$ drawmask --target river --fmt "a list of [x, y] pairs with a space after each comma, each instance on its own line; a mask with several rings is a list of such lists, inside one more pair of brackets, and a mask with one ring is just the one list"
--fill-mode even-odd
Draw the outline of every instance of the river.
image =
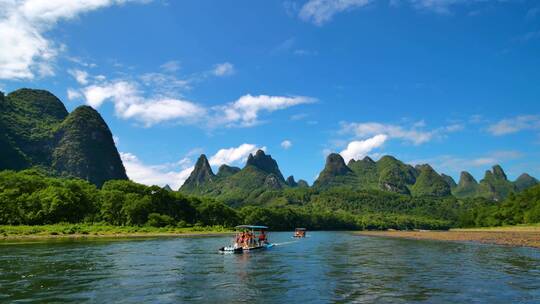
[[365, 237], [346, 232], [308, 232], [308, 238], [297, 240], [291, 238], [292, 232], [270, 233], [270, 240], [278, 245], [268, 250], [237, 255], [218, 253], [217, 248], [230, 243], [230, 236], [105, 240], [107, 239], [0, 244], [0, 302], [144, 303], [179, 303], [183, 302], [234, 303], [485, 303], [540, 303], [540, 250], [530, 248], [518, 248], [471, 243], [458, 243]]

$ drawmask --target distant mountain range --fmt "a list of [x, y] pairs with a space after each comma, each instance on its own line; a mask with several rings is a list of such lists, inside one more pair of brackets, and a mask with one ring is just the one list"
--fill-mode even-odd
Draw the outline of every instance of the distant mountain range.
[[19, 170], [35, 166], [43, 167], [50, 171], [62, 176], [83, 178], [99, 186], [109, 179], [127, 179], [126, 172], [114, 143], [112, 135], [107, 125], [98, 112], [87, 106], [80, 106], [69, 114], [64, 105], [56, 96], [44, 90], [20, 89], [6, 96], [0, 91], [0, 170], [6, 169]]
[[[480, 197], [496, 201], [504, 199], [510, 192], [517, 192], [538, 184], [538, 180], [524, 173], [514, 182], [508, 180], [506, 175], [501, 167], [497, 165], [492, 168], [479, 183], [467, 172], [462, 173], [459, 183], [455, 182], [451, 176], [437, 173], [429, 164], [413, 166], [406, 164], [391, 156], [385, 156], [376, 161], [368, 157], [361, 160], [351, 160], [347, 165], [339, 154], [333, 153], [327, 157], [325, 166], [311, 188], [320, 191], [337, 187], [345, 187], [356, 190], [375, 190], [413, 196], [428, 196], [443, 197], [453, 195], [459, 198]], [[278, 191], [289, 188], [304, 187], [309, 187], [308, 183], [302, 180], [296, 182], [292, 176], [285, 179], [280, 171], [276, 161], [260, 149], [255, 155], [250, 155], [244, 168], [231, 167], [224, 165], [219, 168], [218, 173], [214, 174], [205, 155], [200, 156], [191, 174], [180, 189], [180, 192], [217, 197], [229, 202], [242, 201], [248, 198], [257, 198], [269, 191]]]
[[[205, 155], [199, 157], [192, 173], [179, 190], [185, 193], [216, 197], [229, 202], [242, 202], [289, 189], [309, 189], [319, 191], [337, 187], [345, 187], [355, 190], [374, 190], [413, 196], [428, 196], [443, 197], [453, 195], [458, 198], [483, 197], [492, 200], [501, 200], [512, 192], [518, 192], [538, 184], [538, 180], [525, 173], [515, 181], [509, 181], [503, 169], [498, 165], [487, 171], [484, 178], [478, 183], [469, 172], [462, 172], [458, 184], [448, 175], [437, 173], [429, 164], [411, 166], [391, 156], [385, 156], [376, 161], [368, 157], [361, 160], [351, 160], [347, 165], [339, 154], [330, 154], [323, 169], [311, 188], [305, 180], [296, 181], [293, 176], [284, 178], [276, 161], [260, 149], [248, 158], [244, 168], [222, 165], [215, 175]], [[83, 178], [99, 186], [110, 179], [128, 179], [108, 126], [97, 111], [87, 106], [80, 106], [70, 113], [56, 96], [44, 90], [20, 89], [5, 96], [0, 91], [0, 170], [8, 169], [19, 170], [36, 166], [43, 167], [56, 175]]]
[[186, 193], [210, 196], [219, 197], [227, 201], [243, 201], [251, 197], [260, 195], [269, 190], [274, 191], [292, 187], [308, 187], [307, 181], [301, 180], [296, 182], [292, 175], [285, 180], [275, 160], [270, 155], [266, 155], [264, 151], [260, 150], [254, 155], [249, 155], [247, 162], [244, 168], [242, 169], [225, 165], [220, 166], [217, 174], [214, 174], [205, 155], [201, 155], [197, 161], [193, 171], [180, 189], [180, 191]]

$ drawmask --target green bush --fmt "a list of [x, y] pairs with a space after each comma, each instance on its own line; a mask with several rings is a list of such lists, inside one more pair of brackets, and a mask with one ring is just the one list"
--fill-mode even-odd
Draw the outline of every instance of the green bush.
[[173, 218], [167, 215], [164, 215], [156, 213], [152, 213], [148, 215], [148, 218], [147, 225], [153, 227], [159, 227], [174, 226], [175, 222]]

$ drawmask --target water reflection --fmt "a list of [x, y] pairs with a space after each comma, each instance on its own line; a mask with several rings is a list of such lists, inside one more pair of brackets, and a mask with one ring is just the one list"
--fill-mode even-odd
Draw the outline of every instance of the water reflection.
[[112, 242], [102, 241], [38, 243], [0, 246], [0, 302], [24, 301], [47, 302], [122, 302], [127, 303], [158, 302], [162, 303], [230, 301], [234, 302], [279, 303], [287, 302], [300, 303], [375, 303], [486, 303], [536, 303], [540, 301], [540, 254], [538, 250], [466, 243], [452, 243], [360, 237], [349, 233], [313, 232], [307, 239], [293, 240], [290, 233], [273, 233], [272, 241], [282, 244], [267, 251], [238, 255], [217, 253], [217, 248], [229, 242], [228, 237], [198, 238], [175, 238]]

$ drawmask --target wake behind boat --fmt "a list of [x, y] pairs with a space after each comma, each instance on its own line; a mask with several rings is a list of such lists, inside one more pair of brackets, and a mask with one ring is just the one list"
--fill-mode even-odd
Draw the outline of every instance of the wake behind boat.
[[271, 248], [275, 245], [268, 242], [266, 231], [269, 228], [265, 226], [241, 225], [234, 228], [239, 231], [235, 236], [232, 245], [220, 248], [219, 251], [223, 252], [240, 253], [265, 249]]

